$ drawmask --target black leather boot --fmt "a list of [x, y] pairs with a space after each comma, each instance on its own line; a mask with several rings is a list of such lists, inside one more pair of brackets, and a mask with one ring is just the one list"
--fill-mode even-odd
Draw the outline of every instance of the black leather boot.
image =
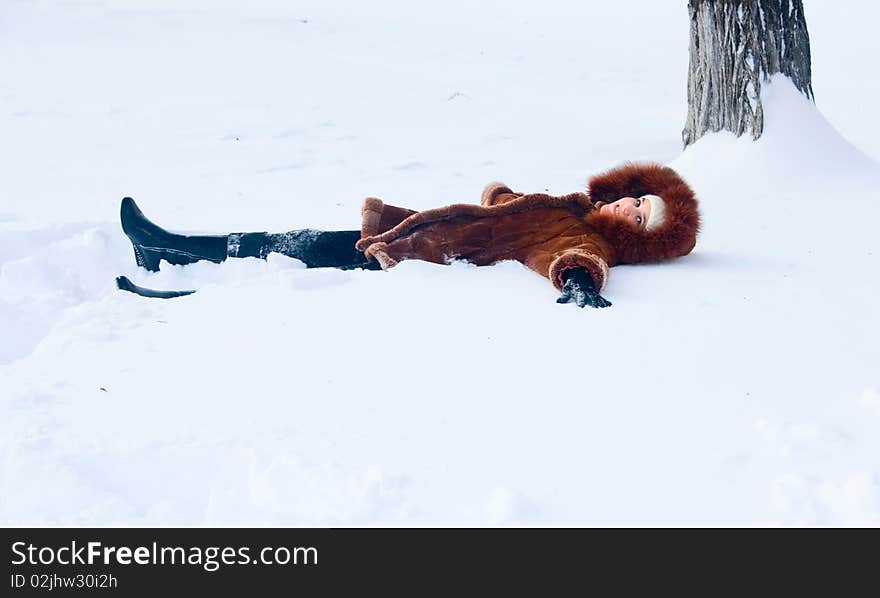
[[256, 257], [265, 259], [270, 252], [277, 252], [303, 261], [308, 268], [330, 267], [342, 269], [382, 269], [376, 260], [368, 262], [363, 253], [354, 248], [361, 231], [323, 231], [311, 229], [296, 230], [278, 234], [271, 234], [263, 232], [235, 233], [219, 236], [191, 236], [172, 233], [163, 229], [146, 218], [132, 198], [127, 197], [122, 200], [120, 212], [123, 230], [132, 243], [138, 265], [152, 271], [159, 271], [159, 262], [163, 259], [172, 264], [183, 265], [202, 260], [208, 260], [219, 263], [230, 257]]
[[122, 200], [120, 215], [123, 230], [132, 243], [136, 259], [138, 265], [150, 271], [159, 271], [159, 261], [163, 259], [172, 264], [179, 265], [189, 264], [201, 260], [208, 260], [218, 263], [226, 259], [228, 236], [192, 236], [170, 233], [147, 219], [131, 197], [126, 197]]

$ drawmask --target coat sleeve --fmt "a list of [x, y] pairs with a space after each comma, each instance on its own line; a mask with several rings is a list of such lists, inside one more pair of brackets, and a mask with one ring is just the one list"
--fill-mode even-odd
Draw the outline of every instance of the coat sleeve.
[[380, 199], [372, 197], [365, 198], [362, 210], [361, 238], [371, 237], [382, 233], [395, 227], [408, 217], [417, 213], [416, 211], [386, 204]]
[[586, 236], [579, 238], [572, 243], [558, 245], [551, 248], [543, 247], [538, 247], [525, 259], [525, 265], [540, 274], [550, 279], [557, 289], [561, 290], [564, 284], [563, 274], [566, 270], [576, 268], [585, 268], [591, 275], [599, 292], [603, 289], [607, 281], [611, 262], [610, 250], [606, 243], [595, 237]]

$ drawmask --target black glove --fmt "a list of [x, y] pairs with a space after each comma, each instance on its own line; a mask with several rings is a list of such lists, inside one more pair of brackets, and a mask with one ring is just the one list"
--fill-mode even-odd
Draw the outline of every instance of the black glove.
[[573, 268], [564, 271], [562, 275], [564, 282], [562, 293], [556, 303], [567, 303], [574, 299], [577, 305], [582, 308], [588, 305], [595, 308], [601, 308], [613, 305], [600, 295], [593, 279], [589, 272], [583, 268]]

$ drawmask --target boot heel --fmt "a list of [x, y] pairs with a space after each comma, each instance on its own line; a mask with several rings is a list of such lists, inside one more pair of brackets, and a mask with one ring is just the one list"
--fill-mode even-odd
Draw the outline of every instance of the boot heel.
[[162, 257], [155, 252], [154, 252], [139, 246], [139, 245], [132, 243], [133, 248], [137, 265], [153, 272], [159, 272], [159, 263]]

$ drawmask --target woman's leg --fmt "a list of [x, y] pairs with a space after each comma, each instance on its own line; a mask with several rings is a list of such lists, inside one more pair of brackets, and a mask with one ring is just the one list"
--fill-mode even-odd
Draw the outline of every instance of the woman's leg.
[[356, 268], [381, 269], [377, 261], [368, 262], [364, 254], [355, 248], [355, 243], [360, 239], [360, 231], [324, 231], [312, 229], [303, 229], [279, 234], [265, 233], [233, 233], [228, 236], [228, 257], [259, 257], [265, 259], [268, 254], [274, 252], [301, 260], [310, 268], [329, 267], [348, 269]]
[[220, 262], [229, 257], [257, 257], [265, 259], [270, 252], [277, 252], [304, 261], [309, 268], [321, 267], [380, 269], [376, 261], [368, 262], [363, 253], [356, 250], [354, 245], [360, 236], [359, 231], [320, 231], [308, 229], [279, 234], [257, 233], [234, 233], [229, 235], [203, 236], [179, 235], [165, 230], [147, 219], [131, 198], [125, 197], [122, 202], [120, 211], [123, 230], [132, 243], [138, 265], [152, 271], [158, 271], [160, 259], [179, 266], [202, 260]]

